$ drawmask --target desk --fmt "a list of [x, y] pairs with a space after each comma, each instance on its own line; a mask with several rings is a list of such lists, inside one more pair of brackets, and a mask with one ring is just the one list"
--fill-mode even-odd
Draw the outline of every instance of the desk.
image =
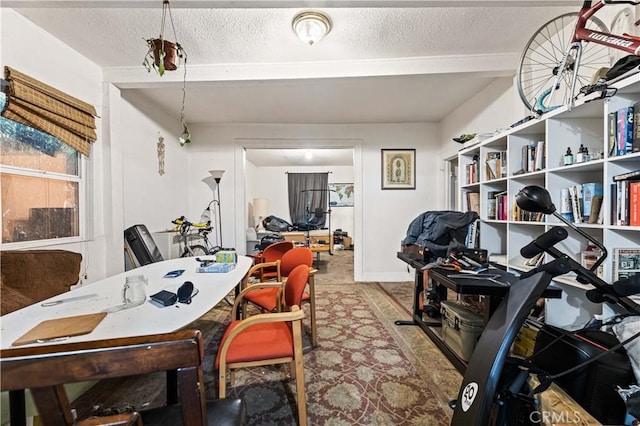
[[[69, 338], [65, 342], [74, 342], [165, 333], [179, 330], [202, 316], [225, 297], [242, 279], [251, 265], [251, 259], [244, 256], [238, 256], [238, 261], [234, 270], [227, 273], [196, 273], [195, 268], [200, 265], [193, 257], [173, 259], [150, 264], [92, 283], [2, 316], [0, 330], [0, 348], [11, 348], [11, 343], [42, 321], [52, 319], [99, 312], [121, 304], [121, 294], [126, 276], [145, 274], [148, 280], [147, 296], [164, 289], [174, 291], [185, 281], [191, 281], [199, 291], [190, 304], [182, 304], [161, 308], [148, 301], [137, 307], [109, 313], [91, 333]], [[87, 299], [69, 302], [43, 308], [41, 303], [85, 295], [96, 295]], [[177, 269], [186, 269], [183, 274], [176, 278], [162, 278], [166, 273]], [[214, 256], [202, 256], [202, 258], [214, 259]], [[41, 345], [46, 343], [35, 343], [31, 345]]]
[[[424, 276], [422, 268], [426, 263], [406, 253], [398, 252], [396, 256], [414, 269], [414, 284], [413, 319], [409, 321], [396, 321], [395, 325], [418, 325], [450, 361], [459, 372], [464, 373], [467, 364], [455, 354], [444, 342], [440, 336], [433, 328], [442, 326], [440, 319], [434, 319], [424, 320], [423, 315], [423, 307], [419, 301], [425, 287]], [[449, 277], [460, 273], [442, 269], [434, 268], [429, 270], [429, 279], [436, 284], [460, 294], [473, 295], [488, 295], [488, 301], [485, 305], [484, 321], [485, 324], [509, 290], [509, 286], [485, 280], [480, 281], [471, 279]], [[498, 269], [490, 269], [491, 274], [501, 275], [497, 280], [503, 283], [513, 283], [519, 280], [517, 276]], [[560, 297], [561, 290], [548, 288], [542, 296], [546, 297]], [[446, 300], [446, 290], [443, 296]]]

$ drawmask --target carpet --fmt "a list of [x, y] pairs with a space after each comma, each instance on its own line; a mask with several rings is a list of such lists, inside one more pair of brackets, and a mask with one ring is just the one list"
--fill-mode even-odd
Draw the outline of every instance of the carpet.
[[[460, 375], [418, 327], [394, 325], [396, 319], [411, 319], [405, 301], [410, 283], [353, 283], [353, 273], [340, 268], [352, 261], [352, 252], [336, 252], [320, 270], [316, 279], [317, 318], [319, 334], [319, 347], [313, 349], [309, 343], [309, 319], [305, 320], [305, 350], [304, 359], [309, 425], [449, 425], [452, 412], [447, 403], [456, 396], [461, 380]], [[249, 425], [293, 425], [297, 416], [295, 410], [295, 382], [290, 379], [288, 366], [275, 366], [237, 370], [235, 385], [228, 388], [228, 397], [242, 397], [248, 402]], [[134, 407], [138, 409], [160, 405], [164, 402], [164, 376], [160, 374], [100, 382], [73, 403], [81, 414], [98, 403], [100, 407]], [[222, 303], [190, 326], [202, 330], [205, 337], [205, 386], [209, 398], [215, 398], [215, 373], [213, 363], [229, 312], [229, 306]], [[399, 296], [392, 296], [396, 289]]]

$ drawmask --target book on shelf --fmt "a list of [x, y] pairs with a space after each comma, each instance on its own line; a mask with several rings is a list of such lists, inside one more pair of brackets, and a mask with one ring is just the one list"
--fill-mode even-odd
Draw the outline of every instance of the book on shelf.
[[[612, 201], [611, 206], [611, 224], [618, 226], [640, 226], [640, 211], [640, 203], [638, 198], [640, 197], [638, 183], [640, 180], [640, 170], [636, 170], [616, 175], [612, 178], [614, 182], [611, 186]], [[632, 218], [635, 225], [631, 224]]]
[[581, 185], [574, 185], [569, 187], [569, 193], [572, 209], [573, 219], [573, 223], [579, 224], [583, 222], [582, 213], [582, 190]]
[[634, 106], [628, 106], [621, 108], [616, 112], [617, 118], [617, 145], [615, 153], [616, 156], [621, 156], [632, 152], [633, 148], [633, 128]]
[[628, 210], [629, 214], [629, 218], [628, 222], [630, 226], [640, 226], [640, 181], [629, 181], [629, 208]]
[[608, 118], [607, 125], [608, 130], [609, 156], [616, 156], [617, 140], [617, 112], [613, 111], [608, 114]]
[[614, 281], [640, 273], [640, 248], [613, 248], [613, 274]]
[[560, 214], [568, 221], [573, 222], [574, 219], [571, 199], [570, 195], [569, 188], [562, 188], [561, 191]]
[[542, 171], [545, 167], [544, 141], [538, 141], [535, 146], [534, 153], [534, 171]]
[[532, 257], [533, 258], [526, 259], [523, 263], [524, 266], [532, 267], [534, 268], [539, 266], [543, 264], [544, 262], [544, 254], [545, 253], [541, 252]]
[[544, 221], [544, 214], [542, 213], [530, 212], [522, 209], [514, 202], [512, 202], [512, 220], [516, 221], [535, 222], [540, 222]]
[[465, 242], [465, 246], [468, 248], [479, 248], [480, 234], [480, 220], [476, 220], [468, 226], [468, 230], [467, 235]]
[[640, 152], [640, 102], [634, 103], [633, 109], [634, 113], [633, 118], [633, 131], [632, 148], [632, 152]]
[[506, 176], [507, 162], [507, 155], [506, 151], [496, 151], [494, 152], [488, 152], [486, 156], [486, 170], [487, 180], [491, 180], [500, 178]]
[[593, 224], [597, 223], [599, 212], [602, 203], [603, 191], [602, 183], [592, 182], [581, 184], [582, 190], [582, 208], [583, 222]]
[[474, 211], [479, 214], [480, 214], [480, 193], [478, 192], [470, 191], [466, 193], [467, 211]]
[[501, 220], [508, 220], [508, 204], [507, 191], [502, 191], [495, 194], [496, 204], [496, 218], [494, 219]]

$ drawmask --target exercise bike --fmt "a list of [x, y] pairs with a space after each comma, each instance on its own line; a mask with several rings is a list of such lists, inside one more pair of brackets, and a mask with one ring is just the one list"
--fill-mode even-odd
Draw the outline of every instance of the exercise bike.
[[[516, 419], [524, 417], [518, 411], [523, 400], [531, 400], [532, 394], [540, 391], [550, 384], [549, 376], [541, 378], [542, 386], [530, 391], [525, 384], [528, 377], [532, 372], [525, 363], [507, 356], [518, 332], [538, 299], [554, 277], [571, 272], [575, 273], [579, 282], [592, 284], [594, 288], [585, 294], [592, 302], [608, 304], [625, 315], [640, 315], [640, 306], [627, 296], [640, 293], [640, 279], [634, 278], [621, 280], [609, 285], [594, 273], [607, 255], [606, 247], [564, 218], [556, 210], [546, 189], [538, 186], [525, 186], [516, 196], [516, 205], [525, 210], [554, 216], [602, 250], [602, 254], [589, 270], [553, 246], [567, 237], [568, 233], [564, 226], [554, 226], [520, 251], [524, 257], [531, 257], [539, 253], [547, 253], [554, 259], [524, 274], [515, 282], [486, 325], [469, 362], [456, 400], [452, 402], [454, 409], [451, 425], [456, 426], [532, 424], [526, 421], [521, 423]], [[640, 336], [637, 332], [618, 346], [623, 345]], [[591, 359], [577, 368], [596, 359]]]

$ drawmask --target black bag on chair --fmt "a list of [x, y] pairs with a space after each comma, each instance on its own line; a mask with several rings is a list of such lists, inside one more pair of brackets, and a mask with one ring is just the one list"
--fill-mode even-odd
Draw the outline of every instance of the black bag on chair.
[[272, 244], [280, 241], [284, 241], [285, 239], [284, 237], [276, 233], [271, 233], [267, 235], [263, 237], [262, 237], [258, 245], [256, 245], [256, 249], [260, 251], [262, 251], [267, 247]]

